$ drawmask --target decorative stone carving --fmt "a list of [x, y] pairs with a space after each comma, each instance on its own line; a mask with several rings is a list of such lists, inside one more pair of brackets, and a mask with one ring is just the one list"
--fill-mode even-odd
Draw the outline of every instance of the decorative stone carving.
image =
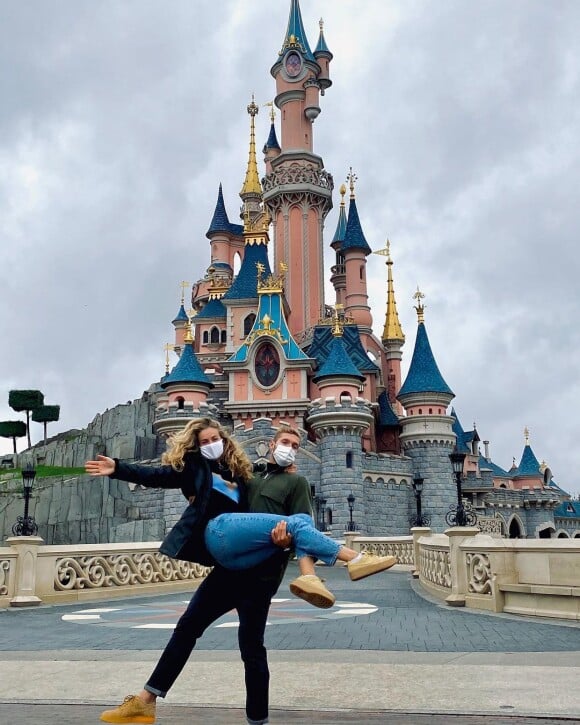
[[413, 541], [399, 542], [368, 542], [361, 541], [362, 549], [367, 552], [381, 556], [391, 555], [396, 557], [399, 564], [413, 565], [414, 561], [413, 550]]
[[10, 560], [0, 560], [0, 597], [8, 594], [9, 575], [10, 569]]
[[422, 548], [420, 555], [420, 573], [423, 578], [435, 585], [446, 588], [451, 588], [450, 554], [448, 550], [440, 549], [430, 549]]
[[486, 554], [474, 553], [467, 553], [466, 558], [466, 562], [468, 570], [468, 588], [470, 592], [474, 593], [487, 595], [491, 596], [492, 592], [491, 587], [491, 571], [489, 559]]

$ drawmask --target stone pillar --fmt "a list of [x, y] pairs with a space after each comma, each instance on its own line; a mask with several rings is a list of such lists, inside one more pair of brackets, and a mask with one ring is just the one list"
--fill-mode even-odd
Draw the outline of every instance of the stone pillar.
[[412, 572], [413, 578], [419, 578], [420, 572], [420, 552], [419, 539], [424, 536], [430, 536], [433, 530], [429, 527], [412, 527], [411, 532], [413, 539], [414, 570]]
[[361, 545], [358, 543], [355, 544], [354, 539], [360, 536], [360, 531], [345, 531], [344, 533], [345, 547], [353, 549], [356, 551], [361, 551]]
[[475, 527], [454, 527], [446, 530], [445, 535], [449, 537], [450, 557], [451, 589], [452, 593], [446, 597], [445, 601], [451, 606], [465, 606], [466, 595], [468, 591], [468, 585], [467, 568], [464, 561], [459, 547], [465, 538], [473, 537], [479, 534], [479, 529]]
[[42, 538], [37, 536], [20, 536], [16, 537], [9, 537], [5, 542], [17, 551], [18, 556], [16, 564], [15, 589], [15, 595], [10, 601], [10, 606], [16, 607], [35, 606], [41, 604], [42, 600], [35, 594], [36, 590], [36, 577], [38, 548], [44, 543]]

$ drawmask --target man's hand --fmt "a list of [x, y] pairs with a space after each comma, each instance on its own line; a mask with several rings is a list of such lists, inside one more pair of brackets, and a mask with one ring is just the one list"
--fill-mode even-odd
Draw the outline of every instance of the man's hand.
[[281, 548], [285, 549], [290, 547], [292, 543], [292, 537], [287, 531], [287, 525], [286, 521], [281, 521], [272, 529], [271, 536], [272, 542], [277, 546]]

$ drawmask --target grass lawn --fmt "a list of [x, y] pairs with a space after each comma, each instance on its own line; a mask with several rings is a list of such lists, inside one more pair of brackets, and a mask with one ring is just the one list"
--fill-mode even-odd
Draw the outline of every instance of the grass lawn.
[[[75, 468], [71, 467], [62, 467], [38, 465], [36, 468], [36, 478], [42, 478], [67, 475], [79, 475], [85, 473], [84, 467], [79, 467]], [[0, 469], [0, 474], [14, 474], [20, 476], [22, 472], [20, 468], [14, 469]]]

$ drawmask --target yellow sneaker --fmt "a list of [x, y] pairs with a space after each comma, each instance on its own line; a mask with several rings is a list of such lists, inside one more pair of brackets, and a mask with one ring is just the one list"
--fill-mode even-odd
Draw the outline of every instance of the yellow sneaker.
[[289, 587], [291, 592], [296, 596], [303, 599], [314, 606], [320, 608], [326, 609], [332, 607], [335, 602], [335, 597], [324, 585], [320, 578], [315, 575], [301, 575], [290, 583]]
[[156, 703], [147, 704], [139, 697], [135, 695], [128, 695], [120, 706], [114, 709], [105, 711], [100, 716], [101, 721], [109, 723], [139, 723], [150, 724], [155, 723], [155, 719]]
[[353, 581], [361, 579], [382, 571], [389, 569], [397, 563], [397, 558], [393, 556], [379, 556], [364, 552], [363, 551], [362, 558], [355, 562], [348, 562], [347, 567], [350, 578]]

